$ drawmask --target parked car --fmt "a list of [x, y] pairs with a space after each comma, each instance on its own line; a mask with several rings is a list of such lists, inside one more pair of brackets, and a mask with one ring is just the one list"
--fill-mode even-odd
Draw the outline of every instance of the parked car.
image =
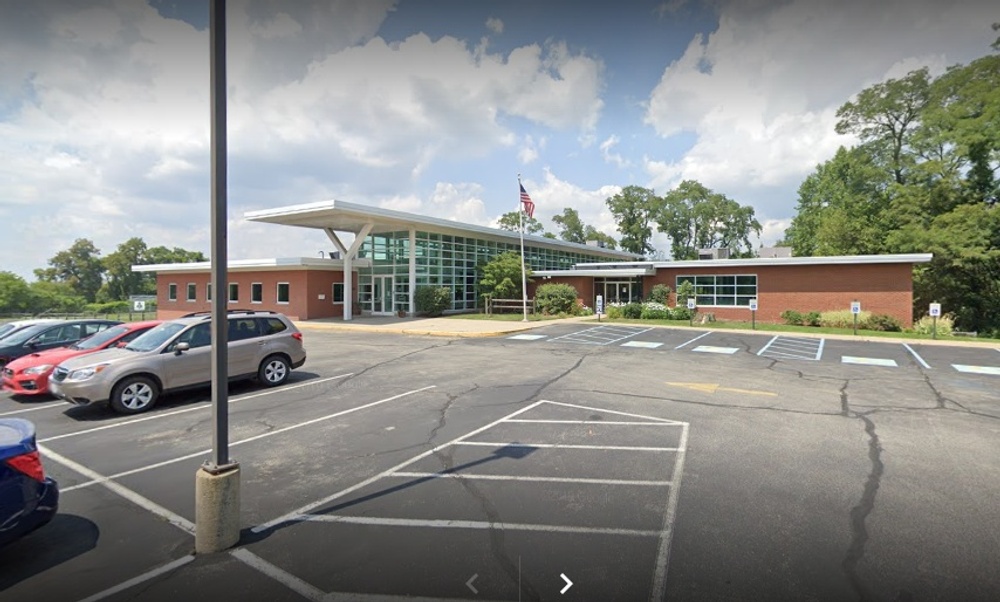
[[[192, 314], [182, 318], [165, 322], [142, 335], [122, 348], [114, 348], [67, 360], [56, 367], [49, 381], [49, 392], [78, 406], [107, 402], [115, 412], [132, 415], [150, 409], [163, 393], [205, 385], [211, 383], [211, 316], [207, 314]], [[289, 318], [275, 311], [230, 311], [228, 318], [228, 372], [230, 380], [255, 379], [267, 387], [285, 383], [291, 370], [302, 366], [307, 358], [301, 334]]]
[[48, 394], [48, 380], [56, 365], [71, 358], [91, 353], [115, 346], [123, 346], [162, 322], [158, 320], [121, 324], [110, 327], [68, 346], [51, 349], [29, 354], [9, 362], [0, 372], [0, 383], [3, 389], [19, 395], [29, 395]]
[[45, 323], [50, 323], [62, 321], [54, 318], [32, 318], [30, 319], [18, 320], [7, 322], [0, 324], [0, 340], [13, 333], [24, 328], [38, 324]]
[[0, 367], [13, 360], [37, 351], [70, 345], [114, 325], [120, 324], [123, 322], [101, 319], [81, 319], [77, 320], [62, 320], [57, 322], [36, 324], [19, 330], [0, 340]]
[[27, 420], [15, 418], [0, 418], [0, 548], [48, 523], [57, 512], [59, 493], [57, 482], [46, 477], [36, 445], [34, 424]]

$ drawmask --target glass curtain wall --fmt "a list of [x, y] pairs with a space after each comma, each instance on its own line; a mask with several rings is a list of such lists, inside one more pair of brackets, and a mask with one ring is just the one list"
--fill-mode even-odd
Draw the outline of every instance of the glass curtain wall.
[[[520, 245], [517, 241], [509, 243], [451, 235], [417, 231], [416, 235], [415, 258], [415, 286], [432, 286], [447, 287], [452, 290], [452, 311], [474, 310], [479, 302], [476, 265], [487, 263], [498, 254], [509, 251], [520, 254]], [[400, 231], [368, 236], [359, 250], [357, 257], [371, 259], [372, 268], [359, 270], [359, 301], [362, 311], [386, 314], [409, 309], [409, 231]], [[532, 246], [525, 241], [525, 263], [531, 270], [570, 269], [577, 263], [607, 261], [604, 257]], [[376, 276], [391, 276], [393, 307], [386, 307], [385, 303], [377, 303], [374, 297]], [[380, 284], [389, 282], [389, 278], [381, 278]]]

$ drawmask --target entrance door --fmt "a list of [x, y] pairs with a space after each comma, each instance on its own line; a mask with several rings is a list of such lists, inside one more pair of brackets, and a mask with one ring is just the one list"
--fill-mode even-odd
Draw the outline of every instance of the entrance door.
[[373, 275], [372, 311], [373, 315], [390, 315], [394, 314], [393, 294], [394, 277], [390, 275]]

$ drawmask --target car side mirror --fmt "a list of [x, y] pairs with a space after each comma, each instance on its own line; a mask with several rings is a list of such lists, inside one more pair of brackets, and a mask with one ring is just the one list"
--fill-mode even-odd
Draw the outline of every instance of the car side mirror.
[[189, 343], [185, 342], [180, 342], [176, 344], [174, 354], [179, 356], [182, 352], [189, 351], [190, 347]]
[[39, 344], [37, 341], [30, 341], [26, 343], [26, 347], [33, 349], [37, 348]]

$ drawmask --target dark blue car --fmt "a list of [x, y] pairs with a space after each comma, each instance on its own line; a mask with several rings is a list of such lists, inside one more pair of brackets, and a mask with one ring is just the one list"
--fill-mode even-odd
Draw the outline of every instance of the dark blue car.
[[48, 523], [57, 511], [59, 491], [57, 483], [45, 475], [35, 441], [35, 427], [30, 421], [15, 418], [7, 419], [0, 418], [0, 547]]

